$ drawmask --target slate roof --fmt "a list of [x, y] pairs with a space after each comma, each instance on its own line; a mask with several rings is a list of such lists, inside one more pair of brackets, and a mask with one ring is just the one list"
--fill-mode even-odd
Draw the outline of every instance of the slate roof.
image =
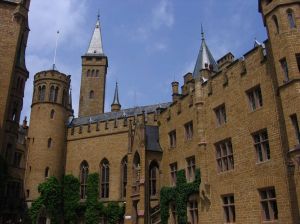
[[75, 118], [73, 120], [69, 126], [78, 126], [87, 124], [91, 123], [95, 123], [101, 121], [111, 120], [120, 118], [129, 117], [142, 114], [144, 110], [146, 112], [144, 113], [149, 113], [154, 112], [159, 108], [163, 108], [163, 109], [168, 107], [171, 105], [171, 102], [166, 103], [156, 104], [154, 105], [140, 106], [132, 108], [125, 109], [115, 112], [109, 112], [93, 116], [91, 116]]
[[145, 126], [146, 142], [146, 150], [160, 152], [162, 152], [162, 149], [159, 142], [159, 130], [158, 126], [147, 126], [149, 125]]

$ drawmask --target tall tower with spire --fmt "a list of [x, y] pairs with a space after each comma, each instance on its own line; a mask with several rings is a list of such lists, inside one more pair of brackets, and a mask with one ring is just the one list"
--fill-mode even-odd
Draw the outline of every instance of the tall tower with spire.
[[99, 15], [98, 17], [92, 37], [87, 51], [82, 57], [82, 68], [81, 87], [80, 92], [79, 113], [79, 117], [90, 116], [103, 113], [104, 111], [105, 94], [106, 78], [108, 63], [107, 57], [104, 53], [102, 45], [101, 29]]

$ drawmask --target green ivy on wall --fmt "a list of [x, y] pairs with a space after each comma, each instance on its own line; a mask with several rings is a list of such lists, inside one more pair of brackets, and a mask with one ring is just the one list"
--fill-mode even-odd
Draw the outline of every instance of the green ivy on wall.
[[198, 193], [200, 184], [201, 182], [201, 178], [200, 169], [196, 169], [195, 179], [192, 183], [187, 183], [185, 175], [185, 170], [180, 170], [177, 172], [176, 187], [163, 187], [160, 192], [160, 196], [161, 218], [161, 224], [168, 224], [169, 214], [169, 206], [171, 202], [175, 203], [178, 222], [178, 224], [187, 224], [187, 206], [188, 198], [191, 194]]
[[80, 185], [79, 180], [75, 177], [71, 175], [64, 176], [61, 186], [55, 177], [50, 177], [43, 183], [39, 185], [38, 189], [40, 193], [39, 198], [34, 201], [29, 211], [29, 215], [33, 224], [37, 223], [40, 213], [44, 210], [51, 220], [51, 223], [57, 224], [64, 220], [64, 223], [69, 224], [77, 223], [79, 217], [85, 217], [86, 224], [98, 224], [101, 216], [102, 217], [106, 218], [108, 224], [115, 224], [123, 219], [125, 212], [125, 208], [124, 204], [120, 206], [118, 202], [108, 202], [106, 207], [102, 202], [98, 200], [99, 196], [99, 176], [96, 172], [88, 175], [87, 186], [87, 198], [85, 202], [80, 202], [80, 191], [79, 193]]

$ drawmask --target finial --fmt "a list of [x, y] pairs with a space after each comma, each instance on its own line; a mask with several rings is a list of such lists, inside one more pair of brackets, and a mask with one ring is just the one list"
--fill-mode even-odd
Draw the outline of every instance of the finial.
[[201, 30], [202, 40], [204, 40], [205, 39], [203, 26], [201, 23]]
[[100, 10], [98, 9], [97, 19], [100, 20]]

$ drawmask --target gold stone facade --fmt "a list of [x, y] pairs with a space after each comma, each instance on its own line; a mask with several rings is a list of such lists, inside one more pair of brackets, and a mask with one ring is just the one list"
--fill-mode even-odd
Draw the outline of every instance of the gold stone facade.
[[[179, 82], [172, 82], [172, 94], [173, 102], [169, 103], [120, 110], [121, 105], [109, 112], [103, 113], [107, 57], [103, 54], [88, 55], [83, 56], [79, 118], [67, 119], [71, 114], [71, 104], [63, 105], [60, 100], [56, 103], [37, 100], [39, 86], [46, 84], [45, 96], [48, 97], [52, 83], [56, 83], [61, 89], [68, 90], [70, 80], [64, 75], [56, 71], [39, 72], [35, 77], [35, 89], [28, 137], [30, 141], [28, 145], [29, 154], [26, 175], [26, 191], [31, 192], [27, 199], [28, 203], [38, 197], [37, 186], [47, 178], [46, 169], [49, 168], [50, 174], [60, 178], [62, 174], [72, 174], [80, 179], [82, 200], [85, 200], [85, 184], [81, 172], [100, 173], [100, 192], [99, 199], [105, 202], [114, 201], [126, 204], [125, 223], [160, 223], [160, 189], [165, 186], [173, 186], [176, 182], [176, 171], [184, 169], [188, 183], [193, 180], [197, 167], [201, 170], [201, 182], [199, 193], [190, 195], [187, 201], [187, 214], [189, 223], [299, 223], [300, 177], [300, 136], [299, 132], [300, 110], [300, 2], [295, 0], [259, 0], [259, 8], [268, 32], [268, 39], [263, 44], [255, 43], [255, 47], [248, 52], [240, 59], [235, 60], [231, 53], [219, 59], [218, 64], [200, 63], [201, 69], [185, 75], [180, 93], [178, 89]], [[176, 208], [170, 202], [169, 223], [176, 223]], [[94, 88], [100, 91], [88, 99], [91, 92]], [[98, 70], [98, 75], [92, 75], [87, 70]], [[56, 115], [51, 119], [51, 112], [54, 108]], [[49, 139], [54, 140], [49, 148]], [[58, 100], [63, 97], [59, 91]]]

